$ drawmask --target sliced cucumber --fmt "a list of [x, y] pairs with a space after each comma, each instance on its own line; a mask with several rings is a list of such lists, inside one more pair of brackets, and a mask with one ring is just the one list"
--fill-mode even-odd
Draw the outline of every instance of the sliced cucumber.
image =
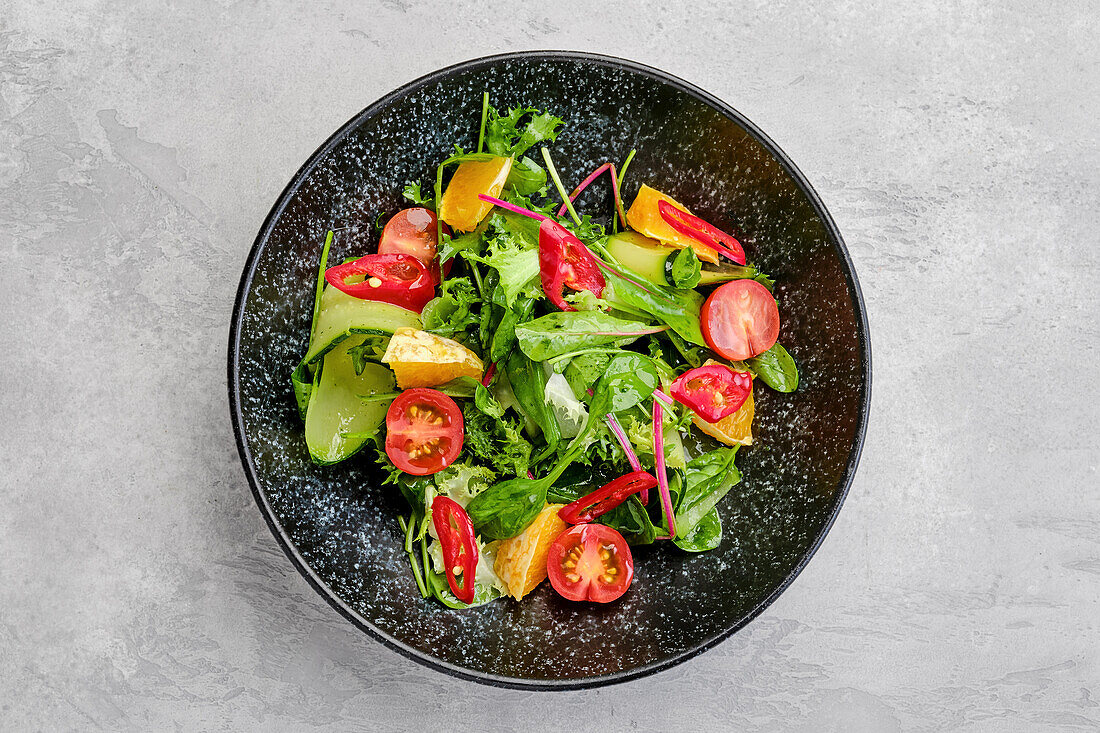
[[365, 403], [359, 399], [360, 395], [394, 391], [395, 383], [393, 373], [385, 366], [369, 362], [362, 364], [362, 372], [357, 374], [350, 351], [366, 340], [367, 336], [354, 335], [343, 340], [324, 355], [319, 379], [315, 381], [309, 400], [305, 418], [305, 440], [312, 459], [319, 465], [328, 465], [344, 460], [359, 450], [382, 423], [389, 406], [388, 402], [382, 401]]
[[358, 333], [391, 334], [398, 328], [404, 327], [421, 328], [419, 316], [414, 312], [388, 303], [360, 299], [350, 296], [331, 286], [324, 288], [320, 310], [309, 349], [303, 361], [308, 364], [317, 360], [327, 352], [350, 335]]
[[606, 244], [608, 252], [627, 268], [657, 284], [668, 285], [665, 273], [665, 263], [669, 255], [677, 251], [677, 249], [633, 231], [626, 231], [608, 236]]

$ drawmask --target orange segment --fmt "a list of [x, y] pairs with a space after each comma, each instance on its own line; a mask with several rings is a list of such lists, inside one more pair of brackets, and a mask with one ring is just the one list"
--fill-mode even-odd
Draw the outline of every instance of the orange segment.
[[512, 158], [497, 157], [492, 160], [460, 163], [441, 198], [438, 211], [439, 217], [455, 230], [467, 232], [475, 229], [492, 208], [492, 204], [481, 201], [477, 196], [484, 194], [493, 197], [499, 197], [510, 171]]
[[703, 432], [728, 445], [751, 445], [753, 441], [751, 427], [754, 414], [754, 400], [751, 392], [743, 405], [734, 413], [713, 424], [705, 422], [697, 415], [693, 414], [692, 419], [695, 425], [700, 428]]
[[415, 387], [435, 387], [462, 376], [467, 376], [480, 380], [483, 372], [483, 363], [475, 354], [457, 341], [412, 328], [400, 328], [395, 331], [381, 360], [393, 370], [398, 387], [403, 389]]
[[661, 217], [658, 206], [661, 200], [667, 201], [678, 208], [691, 213], [688, 209], [670, 197], [648, 186], [643, 184], [627, 213], [627, 220], [630, 227], [644, 235], [678, 248], [692, 247], [701, 261], [702, 260], [716, 265], [720, 260], [716, 251], [681, 233], [672, 227]]
[[567, 529], [566, 523], [559, 518], [558, 511], [565, 505], [547, 504], [528, 528], [518, 536], [502, 541], [499, 546], [494, 569], [498, 577], [507, 585], [509, 594], [518, 600], [533, 590], [547, 575], [546, 563], [550, 546], [557, 537]]

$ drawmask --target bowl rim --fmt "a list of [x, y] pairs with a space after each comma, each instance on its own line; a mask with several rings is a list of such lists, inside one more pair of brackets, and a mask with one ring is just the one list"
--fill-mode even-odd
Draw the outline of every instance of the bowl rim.
[[[251, 492], [273, 536], [301, 575], [333, 608], [370, 637], [411, 660], [455, 677], [495, 687], [526, 690], [553, 691], [588, 689], [635, 680], [676, 666], [718, 645], [755, 619], [791, 585], [820, 547], [835, 522], [854, 479], [866, 437], [871, 401], [871, 346], [865, 303], [850, 254], [836, 225], [817, 192], [785, 152], [745, 116], [725, 102], [689, 82], [657, 68], [615, 56], [589, 52], [554, 50], [532, 50], [489, 55], [463, 61], [432, 71], [389, 92], [352, 117], [315, 150], [288, 183], [265, 218], [249, 252], [237, 290], [231, 319], [228, 345], [227, 384], [231, 420], [236, 445]], [[538, 59], [588, 62], [637, 73], [665, 83], [709, 106], [741, 126], [776, 159], [808, 199], [824, 225], [844, 266], [846, 283], [856, 311], [856, 322], [863, 378], [859, 420], [854, 443], [829, 516], [803, 557], [781, 583], [736, 624], [691, 648], [662, 660], [627, 670], [578, 679], [532, 679], [503, 676], [465, 668], [433, 657], [392, 637], [354, 610], [310, 567], [279, 522], [264, 491], [260, 488], [252, 453], [244, 437], [239, 378], [240, 338], [245, 303], [255, 274], [259, 256], [291, 197], [298, 191], [321, 160], [354, 129], [398, 99], [451, 76], [509, 61]]]

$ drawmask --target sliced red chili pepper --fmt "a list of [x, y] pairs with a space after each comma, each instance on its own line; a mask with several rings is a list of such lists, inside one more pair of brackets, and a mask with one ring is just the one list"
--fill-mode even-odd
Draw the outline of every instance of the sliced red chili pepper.
[[747, 372], [738, 372], [726, 366], [716, 364], [692, 369], [679, 376], [672, 384], [671, 393], [672, 397], [692, 410], [708, 423], [714, 423], [737, 411], [751, 394], [752, 388], [752, 376]]
[[478, 549], [471, 520], [463, 508], [456, 501], [444, 496], [437, 496], [432, 502], [432, 521], [440, 541], [448, 584], [455, 596], [464, 603], [470, 603], [474, 600], [476, 568], [478, 561]]
[[563, 299], [563, 291], [566, 286], [577, 291], [588, 290], [598, 297], [602, 296], [606, 281], [595, 259], [584, 244], [564, 227], [551, 219], [547, 218], [541, 222], [539, 232], [539, 253], [540, 277], [544, 292], [550, 300], [562, 310], [571, 311], [577, 310]]
[[354, 297], [362, 299], [386, 302], [419, 312], [436, 293], [430, 272], [418, 258], [408, 254], [374, 254], [362, 257], [354, 261], [330, 268], [325, 273], [326, 280], [334, 287]]
[[559, 517], [564, 521], [571, 524], [590, 522], [613, 509], [628, 499], [631, 495], [657, 486], [657, 480], [645, 471], [634, 471], [615, 479], [599, 489], [575, 501], [559, 510]]
[[667, 201], [661, 200], [658, 204], [659, 213], [666, 223], [681, 233], [696, 240], [741, 265], [746, 265], [746, 257], [743, 247], [737, 239], [699, 218], [675, 206]]

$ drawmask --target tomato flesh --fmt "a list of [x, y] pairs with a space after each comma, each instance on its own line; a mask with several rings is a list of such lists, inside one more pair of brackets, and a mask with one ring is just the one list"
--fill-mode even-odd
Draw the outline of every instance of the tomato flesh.
[[737, 411], [751, 394], [752, 386], [752, 378], [750, 373], [736, 371], [724, 365], [713, 364], [692, 369], [679, 376], [672, 384], [671, 397], [690, 408], [701, 418], [709, 423], [715, 423]]
[[737, 361], [757, 356], [772, 347], [778, 339], [780, 323], [777, 303], [769, 290], [755, 280], [743, 279], [724, 283], [710, 295], [704, 304], [701, 314], [701, 322], [704, 338], [711, 349], [726, 359]]
[[551, 545], [547, 558], [548, 576], [555, 591], [568, 600], [604, 603], [616, 600], [624, 594], [632, 582], [634, 566], [629, 546], [621, 534], [611, 528], [600, 524], [587, 523], [574, 526], [558, 537]]
[[452, 398], [436, 390], [425, 387], [404, 390], [391, 404], [386, 416], [387, 432], [385, 446], [387, 455], [397, 468], [412, 475], [427, 475], [437, 473], [453, 463], [461, 451], [464, 438], [463, 414]]
[[[386, 224], [383, 230], [378, 248], [378, 254], [407, 254], [415, 257], [427, 267], [435, 283], [440, 283], [440, 268], [437, 258], [438, 245], [437, 236], [437, 218], [435, 213], [423, 207], [415, 207], [398, 211]], [[442, 228], [445, 233], [450, 233], [450, 229], [444, 224]], [[449, 269], [449, 261], [443, 269]]]
[[432, 516], [433, 524], [440, 541], [445, 567], [445, 572], [450, 589], [459, 600], [465, 603], [472, 603], [475, 593], [475, 579], [478, 560], [478, 548], [471, 520], [463, 508], [456, 501], [444, 496], [437, 496], [432, 502]]
[[563, 293], [565, 287], [578, 291], [588, 290], [600, 298], [606, 285], [606, 281], [595, 259], [585, 245], [566, 228], [547, 217], [541, 222], [539, 230], [539, 254], [540, 278], [545, 294], [556, 306], [565, 311], [576, 311], [574, 307], [564, 300]]

